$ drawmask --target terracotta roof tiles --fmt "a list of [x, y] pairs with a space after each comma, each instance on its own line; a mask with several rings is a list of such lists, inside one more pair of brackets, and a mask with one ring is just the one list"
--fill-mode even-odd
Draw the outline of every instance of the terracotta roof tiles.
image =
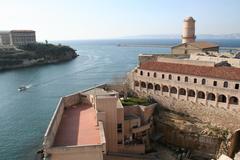
[[240, 80], [240, 68], [228, 67], [217, 67], [201, 66], [185, 64], [170, 63], [162, 62], [147, 62], [140, 65], [139, 69], [149, 70], [154, 71], [167, 72], [179, 74], [190, 75], [204, 77], [216, 78], [220, 79], [229, 80]]

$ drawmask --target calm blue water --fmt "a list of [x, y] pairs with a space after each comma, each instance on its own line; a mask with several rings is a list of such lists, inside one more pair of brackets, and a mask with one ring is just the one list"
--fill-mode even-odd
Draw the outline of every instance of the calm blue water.
[[[109, 40], [87, 41], [70, 41], [54, 42], [69, 45], [78, 51], [79, 57], [72, 61], [55, 65], [47, 65], [1, 72], [0, 73], [0, 156], [0, 160], [30, 160], [34, 159], [37, 149], [41, 147], [42, 138], [57, 104], [59, 97], [77, 91], [99, 84], [104, 83], [111, 82], [112, 79], [118, 78], [125, 74], [133, 68], [137, 64], [138, 54], [143, 53], [166, 53], [171, 52], [169, 48], [118, 47], [117, 44], [152, 44], [173, 45], [179, 43], [179, 40], [158, 40]], [[240, 47], [240, 40], [214, 40], [222, 46], [233, 47]], [[25, 92], [19, 93], [16, 89], [23, 84], [32, 86]]]

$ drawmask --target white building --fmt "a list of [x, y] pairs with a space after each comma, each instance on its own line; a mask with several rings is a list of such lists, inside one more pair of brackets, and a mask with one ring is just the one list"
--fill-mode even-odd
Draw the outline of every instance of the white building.
[[0, 31], [0, 45], [12, 45], [16, 46], [32, 43], [36, 43], [36, 38], [35, 31], [31, 30], [13, 30], [9, 31]]

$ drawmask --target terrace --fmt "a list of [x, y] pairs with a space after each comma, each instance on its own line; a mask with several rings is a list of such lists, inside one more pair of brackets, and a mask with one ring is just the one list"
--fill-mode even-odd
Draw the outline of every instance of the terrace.
[[102, 153], [106, 151], [106, 144], [104, 130], [103, 126], [103, 122], [97, 121], [96, 112], [94, 108], [90, 102], [87, 95], [85, 95], [79, 92], [61, 98], [54, 113], [44, 137], [43, 145], [44, 155], [46, 158], [51, 157], [52, 160], [69, 159], [102, 159]]
[[96, 118], [96, 114], [94, 109], [91, 105], [87, 104], [82, 104], [84, 105], [76, 105], [68, 108], [64, 111], [61, 122], [60, 122], [58, 130], [55, 138], [54, 145], [55, 146], [64, 146], [83, 145], [96, 144], [100, 144], [99, 126], [97, 126]]

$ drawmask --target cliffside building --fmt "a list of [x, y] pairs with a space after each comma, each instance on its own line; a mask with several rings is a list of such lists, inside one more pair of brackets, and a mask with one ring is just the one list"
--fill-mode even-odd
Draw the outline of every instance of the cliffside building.
[[158, 95], [172, 97], [196, 103], [200, 103], [207, 106], [222, 107], [231, 110], [236, 111], [240, 111], [240, 106], [239, 102], [240, 96], [240, 75], [240, 68], [221, 66], [216, 66], [214, 62], [208, 61], [203, 61], [184, 59], [159, 58], [155, 60], [149, 60], [149, 54], [146, 58], [145, 62], [140, 62], [138, 67], [133, 70], [130, 74], [129, 77], [132, 83], [132, 89], [137, 92], [149, 95], [158, 96]]
[[18, 46], [31, 43], [36, 43], [36, 38], [35, 31], [31, 30], [13, 30], [9, 31], [0, 31], [0, 45], [11, 45]]

